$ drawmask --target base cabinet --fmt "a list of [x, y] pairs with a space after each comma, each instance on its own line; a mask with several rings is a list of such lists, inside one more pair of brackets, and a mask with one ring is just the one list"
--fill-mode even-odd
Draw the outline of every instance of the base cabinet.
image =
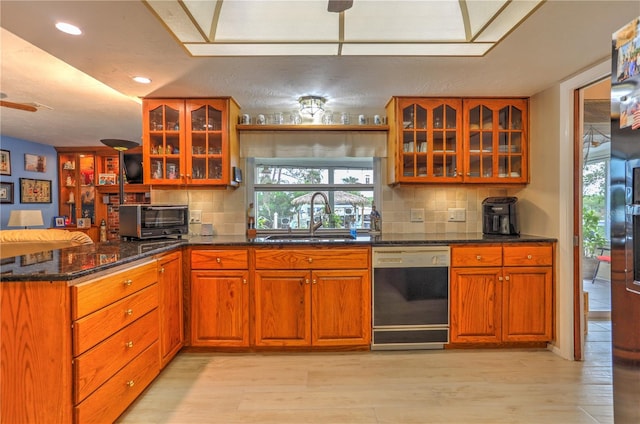
[[451, 343], [481, 343], [541, 342], [553, 340], [553, 246], [548, 243], [535, 244], [459, 246], [453, 246], [451, 250], [452, 269], [451, 274]]
[[193, 250], [191, 254], [191, 285], [190, 342], [191, 346], [208, 347], [249, 347], [249, 285], [248, 254], [247, 249], [241, 250]]
[[157, 262], [159, 301], [159, 308], [160, 330], [159, 343], [162, 367], [166, 366], [182, 347], [184, 343], [183, 295], [182, 266], [182, 253], [178, 251], [159, 257]]
[[371, 329], [369, 248], [357, 249], [301, 249], [255, 250], [255, 271], [255, 345], [267, 347], [280, 346], [285, 347], [336, 346], [366, 346], [370, 345]]

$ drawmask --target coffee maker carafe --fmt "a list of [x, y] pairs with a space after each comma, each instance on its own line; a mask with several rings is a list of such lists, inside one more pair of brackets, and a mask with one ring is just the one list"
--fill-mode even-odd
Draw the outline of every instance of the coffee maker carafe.
[[516, 205], [517, 201], [517, 197], [488, 197], [482, 202], [483, 218], [483, 234], [492, 235], [518, 235], [519, 231], [517, 223]]

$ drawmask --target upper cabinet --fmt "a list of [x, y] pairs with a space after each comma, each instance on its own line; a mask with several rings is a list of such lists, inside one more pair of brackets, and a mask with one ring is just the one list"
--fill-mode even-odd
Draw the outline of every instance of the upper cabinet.
[[528, 126], [528, 99], [469, 99], [464, 101], [464, 148], [465, 152], [464, 169], [464, 182], [519, 183], [529, 183], [527, 130]]
[[231, 175], [233, 167], [238, 165], [239, 157], [238, 141], [235, 128], [240, 107], [230, 98], [218, 99], [145, 99], [143, 103], [143, 150], [145, 183], [156, 185], [236, 185]]
[[393, 97], [386, 107], [390, 125], [388, 156], [394, 162], [389, 164], [389, 183], [529, 183], [527, 130], [528, 126], [528, 99], [469, 99], [407, 98]]

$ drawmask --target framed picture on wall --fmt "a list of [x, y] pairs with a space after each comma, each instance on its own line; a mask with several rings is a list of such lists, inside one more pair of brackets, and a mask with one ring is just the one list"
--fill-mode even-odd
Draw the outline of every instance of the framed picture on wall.
[[20, 199], [21, 203], [52, 203], [51, 192], [51, 180], [44, 180], [24, 178], [20, 178]]
[[6, 150], [0, 150], [0, 175], [11, 175], [11, 166], [10, 151]]
[[14, 204], [14, 183], [10, 182], [0, 182], [0, 203], [5, 204]]
[[25, 171], [38, 172], [46, 172], [46, 156], [30, 154], [25, 154]]
[[53, 218], [53, 222], [54, 228], [58, 228], [65, 227], [65, 216], [56, 216]]

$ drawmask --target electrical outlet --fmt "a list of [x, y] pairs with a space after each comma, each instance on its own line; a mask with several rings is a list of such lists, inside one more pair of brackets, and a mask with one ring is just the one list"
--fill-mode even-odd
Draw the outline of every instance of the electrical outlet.
[[464, 208], [448, 208], [448, 221], [451, 222], [462, 222], [466, 221], [466, 209]]
[[202, 219], [202, 211], [200, 210], [193, 210], [189, 211], [189, 213], [190, 216], [189, 221], [191, 223], [201, 223]]
[[410, 213], [410, 222], [424, 222], [424, 209], [416, 208], [411, 208]]

